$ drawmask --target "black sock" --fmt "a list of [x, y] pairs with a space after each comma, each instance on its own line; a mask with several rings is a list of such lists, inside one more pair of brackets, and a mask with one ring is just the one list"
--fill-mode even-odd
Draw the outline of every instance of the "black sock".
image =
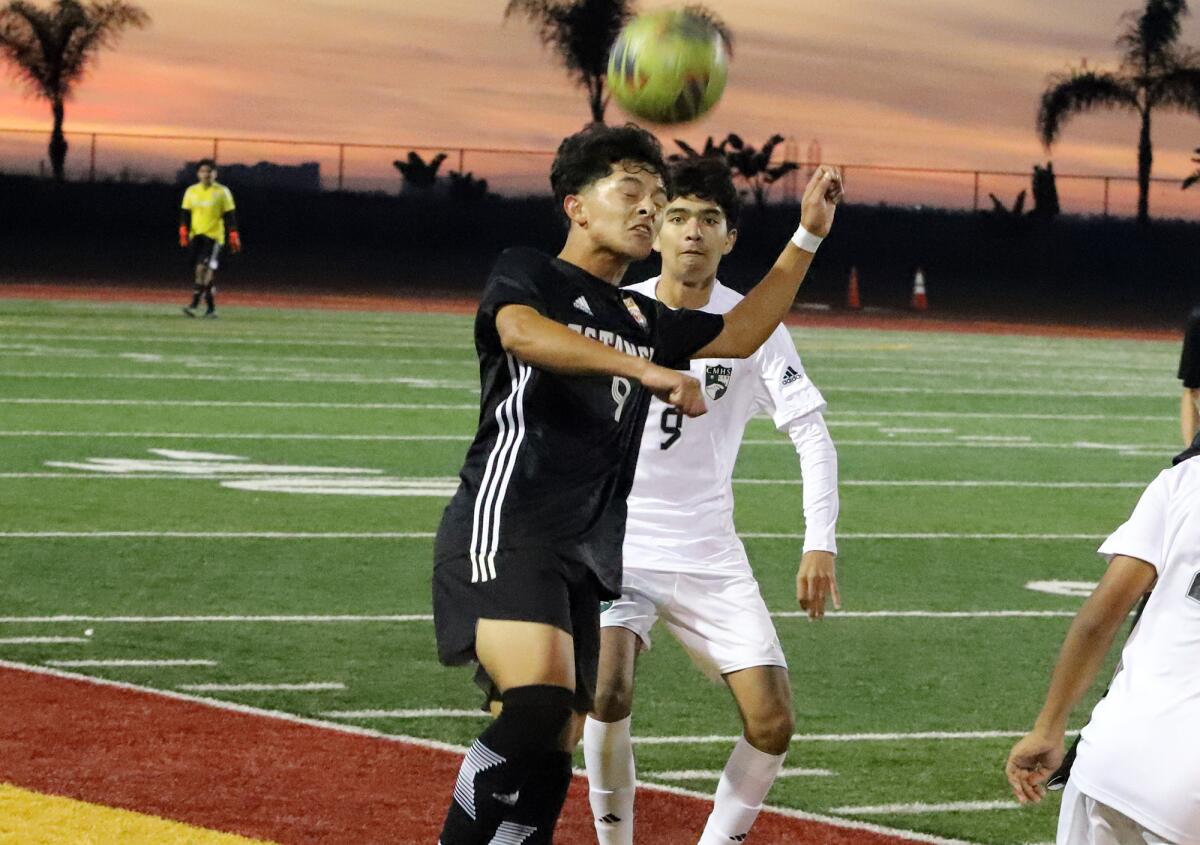
[[[551, 845], [555, 827], [562, 810], [572, 778], [571, 754], [564, 751], [545, 752], [532, 767], [521, 789], [519, 798], [511, 813], [506, 814], [497, 831], [497, 840], [519, 842], [523, 845]], [[507, 832], [508, 838], [500, 835]]]
[[189, 307], [194, 309], [199, 306], [203, 293], [203, 287], [199, 285], [194, 286], [193, 298]]
[[204, 297], [209, 314], [215, 310], [215, 305], [212, 286], [210, 285], [205, 288], [204, 293]]
[[[540, 776], [528, 784], [535, 792], [527, 800], [523, 792], [535, 768], [540, 772], [545, 757], [556, 750], [563, 730], [570, 716], [571, 691], [561, 687], [538, 685], [511, 689], [502, 695], [503, 711], [470, 747], [461, 767], [440, 839], [441, 845], [488, 845], [499, 826], [527, 801], [538, 807], [554, 803], [544, 797], [547, 791]], [[561, 797], [549, 815], [551, 829], [561, 809]], [[547, 813], [526, 809], [528, 818], [540, 818]]]

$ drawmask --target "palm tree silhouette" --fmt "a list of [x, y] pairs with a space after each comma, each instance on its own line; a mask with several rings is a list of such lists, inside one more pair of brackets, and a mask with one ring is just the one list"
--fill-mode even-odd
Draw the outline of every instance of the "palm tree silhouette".
[[1116, 42], [1123, 55], [1117, 72], [1095, 71], [1084, 68], [1052, 76], [1042, 98], [1037, 120], [1037, 130], [1047, 150], [1058, 138], [1068, 117], [1096, 108], [1131, 111], [1141, 117], [1138, 151], [1138, 223], [1148, 223], [1148, 194], [1153, 158], [1151, 138], [1151, 115], [1156, 108], [1173, 109], [1200, 115], [1200, 53], [1178, 44], [1182, 19], [1188, 12], [1187, 0], [1147, 0], [1143, 9], [1126, 12], [1122, 17], [1124, 27]]
[[539, 38], [545, 46], [554, 49], [573, 81], [586, 90], [592, 122], [603, 122], [608, 100], [605, 89], [608, 59], [613, 44], [624, 25], [633, 16], [633, 0], [510, 0], [504, 14], [506, 19], [513, 15], [523, 15], [537, 28]]
[[48, 10], [23, 0], [13, 0], [0, 8], [0, 55], [12, 65], [16, 77], [25, 83], [31, 95], [50, 102], [54, 121], [48, 152], [55, 180], [62, 181], [68, 145], [63, 133], [64, 106], [102, 48], [114, 46], [125, 28], [131, 27], [142, 28], [149, 24], [150, 17], [142, 8], [124, 0], [56, 0]]

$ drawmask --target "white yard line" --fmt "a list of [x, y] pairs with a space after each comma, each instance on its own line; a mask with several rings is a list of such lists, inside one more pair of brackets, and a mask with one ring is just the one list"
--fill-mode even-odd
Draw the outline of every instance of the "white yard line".
[[[884, 532], [877, 533], [867, 532], [839, 532], [837, 536], [838, 540], [941, 540], [945, 539], [964, 540], [1104, 540], [1109, 535], [1100, 533], [969, 533], [944, 532], [918, 533]], [[802, 533], [766, 532], [738, 532], [739, 537], [753, 539], [786, 539], [791, 540], [802, 539], [806, 536]]]
[[341, 710], [326, 711], [319, 714], [324, 718], [369, 720], [380, 719], [395, 719], [399, 720], [433, 718], [472, 718], [491, 719], [490, 713], [477, 709], [473, 710], [455, 709], [427, 708], [425, 709], [387, 709]]
[[[669, 770], [647, 772], [639, 776], [648, 779], [670, 781], [705, 780], [719, 780], [723, 774], [723, 770]], [[819, 768], [783, 768], [777, 773], [776, 778], [815, 777], [832, 777], [837, 774], [831, 770]]]
[[389, 623], [432, 622], [432, 614], [401, 614], [397, 615], [156, 615], [134, 615], [112, 616], [88, 615], [14, 616], [0, 617], [0, 624], [107, 623], [114, 624], [161, 624], [260, 623], [283, 624]]
[[306, 336], [238, 337], [210, 334], [190, 336], [178, 335], [143, 335], [121, 334], [113, 335], [43, 334], [9, 335], [11, 341], [45, 340], [62, 342], [95, 341], [107, 342], [202, 345], [206, 348], [223, 345], [266, 346], [298, 346], [311, 347], [315, 341], [323, 347], [340, 347], [462, 350], [470, 346], [470, 339], [457, 343], [415, 340], [405, 341], [358, 340], [354, 339]]
[[[1021, 449], [1044, 450], [1109, 450], [1121, 452], [1132, 451], [1148, 454], [1165, 454], [1174, 452], [1178, 447], [1168, 443], [1113, 444], [1087, 441], [1067, 442], [1028, 442], [941, 440], [906, 441], [885, 439], [869, 440], [854, 440], [835, 438], [834, 443], [837, 448], [852, 447], [916, 448], [957, 449]], [[743, 440], [741, 444], [749, 446], [785, 446], [795, 448], [790, 440], [783, 436], [769, 439], [749, 438]]]
[[839, 815], [911, 815], [954, 812], [983, 812], [1001, 810], [1019, 809], [1021, 805], [1015, 801], [994, 800], [990, 801], [970, 801], [939, 803], [911, 803], [859, 806], [847, 806], [830, 808], [828, 812]]
[[277, 409], [332, 410], [458, 410], [479, 412], [479, 403], [373, 403], [317, 402], [241, 401], [156, 399], [87, 399], [65, 398], [0, 398], [0, 404], [25, 405], [111, 406], [116, 407], [136, 406], [159, 407], [235, 408]]
[[272, 684], [268, 683], [214, 684], [187, 684], [178, 686], [177, 689], [190, 692], [255, 692], [278, 691], [338, 691], [346, 689], [346, 684], [339, 682], [311, 682], [309, 683], [282, 683]]
[[[904, 417], [942, 419], [1012, 420], [1102, 422], [1116, 421], [1135, 422], [1177, 422], [1177, 417], [1165, 415], [1075, 414], [1030, 413], [1000, 413], [945, 411], [899, 411], [888, 409], [887, 417]], [[830, 419], [835, 420], [842, 417], [853, 417], [864, 416], [876, 418], [880, 415], [878, 411], [839, 410], [829, 412]]]
[[[400, 435], [378, 434], [338, 434], [235, 432], [130, 432], [98, 431], [11, 431], [0, 431], [0, 437], [13, 438], [88, 438], [181, 439], [295, 441], [406, 442], [469, 442], [474, 438], [470, 435]], [[231, 469], [237, 469], [236, 465], [231, 465]]]
[[[462, 755], [467, 751], [465, 747], [415, 737], [391, 735], [358, 726], [329, 722], [256, 707], [105, 679], [43, 667], [0, 660], [0, 667], [52, 676], [203, 705], [216, 709], [256, 716], [342, 733], [373, 738], [402, 745], [414, 746]], [[931, 845], [974, 845], [965, 841], [934, 836], [927, 834], [786, 808], [764, 805], [762, 812], [822, 823], [851, 830], [858, 830], [900, 837]], [[638, 785], [640, 789], [711, 801], [711, 795], [670, 785]]]
[[93, 640], [87, 637], [49, 636], [28, 636], [24, 637], [10, 637], [0, 638], [0, 645], [39, 644], [70, 644], [89, 643]]
[[281, 540], [377, 539], [431, 539], [436, 536], [434, 532], [276, 532], [268, 531], [224, 532], [167, 531], [42, 531], [38, 532], [0, 532], [0, 539], [219, 539], [258, 539]]
[[206, 659], [85, 659], [83, 660], [51, 660], [45, 661], [47, 665], [57, 667], [68, 668], [146, 667], [214, 667], [218, 665], [218, 661]]
[[233, 383], [254, 383], [259, 382], [282, 383], [339, 384], [370, 385], [390, 385], [432, 389], [468, 390], [478, 392], [479, 386], [478, 382], [454, 381], [407, 377], [367, 377], [344, 374], [326, 374], [257, 376], [251, 375], [220, 375], [205, 373], [103, 373], [0, 371], [0, 378], [25, 379], [71, 379], [92, 381], [99, 380], [170, 381], [199, 381]]
[[[1077, 612], [1073, 610], [1005, 610], [979, 611], [882, 610], [878, 611], [841, 611], [831, 610], [825, 613], [825, 620], [848, 619], [898, 619], [909, 618], [932, 619], [988, 619], [1011, 618], [1073, 618]], [[770, 613], [772, 617], [784, 619], [793, 618], [808, 618], [807, 611], [783, 611]]]
[[[973, 731], [876, 732], [864, 733], [834, 733], [794, 734], [790, 742], [801, 743], [852, 743], [875, 742], [942, 741], [971, 741], [1020, 738], [1026, 735], [1026, 731], [979, 730]], [[633, 744], [652, 746], [678, 745], [733, 744], [741, 737], [736, 735], [697, 735], [693, 736], [633, 736]], [[1077, 730], [1066, 732], [1070, 736], [1077, 734]]]

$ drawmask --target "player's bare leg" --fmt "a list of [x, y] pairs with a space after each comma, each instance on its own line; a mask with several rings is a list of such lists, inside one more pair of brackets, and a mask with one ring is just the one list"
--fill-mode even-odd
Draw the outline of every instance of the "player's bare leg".
[[699, 845], [724, 845], [732, 840], [741, 841], [749, 831], [770, 788], [782, 767], [794, 728], [792, 694], [786, 668], [772, 666], [751, 668], [728, 674], [724, 678], [737, 703], [744, 724], [744, 735], [737, 743], [722, 774], [714, 800], [714, 806]]
[[626, 628], [613, 626], [601, 628], [601, 647], [594, 712], [588, 716], [584, 730], [584, 753], [589, 781], [589, 796], [599, 845], [632, 845], [636, 775], [630, 730], [636, 662], [641, 643], [634, 632]]
[[571, 778], [570, 751], [578, 737], [578, 718], [572, 726], [571, 704], [575, 686], [574, 644], [571, 636], [557, 627], [540, 623], [483, 619], [477, 624], [475, 650], [480, 663], [500, 692], [501, 700], [493, 722], [470, 747], [460, 770], [452, 803], [440, 838], [441, 845], [474, 845], [497, 841], [518, 841], [532, 845], [550, 844], [555, 822], [561, 810]]

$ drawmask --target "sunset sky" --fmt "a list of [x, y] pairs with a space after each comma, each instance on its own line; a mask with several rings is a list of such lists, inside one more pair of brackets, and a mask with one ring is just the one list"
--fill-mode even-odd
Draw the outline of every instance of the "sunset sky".
[[[503, 20], [504, 0], [253, 0], [142, 0], [155, 21], [148, 30], [129, 32], [116, 52], [107, 53], [68, 109], [68, 129], [205, 133], [448, 146], [497, 146], [549, 149], [586, 120], [586, 103], [523, 19]], [[703, 121], [662, 135], [697, 140], [731, 131], [759, 140], [777, 131], [797, 138], [802, 152], [812, 138], [820, 139], [826, 161], [1021, 170], [1046, 157], [1032, 131], [1038, 97], [1048, 74], [1087, 59], [1090, 66], [1113, 66], [1119, 15], [1137, 0], [1011, 0], [1001, 3], [972, 0], [710, 0], [709, 5], [727, 20], [736, 37], [730, 84], [720, 105]], [[1077, 117], [1053, 154], [1059, 172], [1133, 173], [1137, 124], [1130, 115]], [[1191, 171], [1190, 151], [1200, 144], [1200, 119], [1165, 115], [1156, 123], [1156, 175], [1182, 176]], [[46, 105], [25, 98], [15, 81], [0, 81], [0, 126], [41, 128], [49, 121]], [[1184, 42], [1200, 47], [1200, 22], [1187, 20]], [[667, 5], [659, 0], [643, 0], [642, 8]]]

